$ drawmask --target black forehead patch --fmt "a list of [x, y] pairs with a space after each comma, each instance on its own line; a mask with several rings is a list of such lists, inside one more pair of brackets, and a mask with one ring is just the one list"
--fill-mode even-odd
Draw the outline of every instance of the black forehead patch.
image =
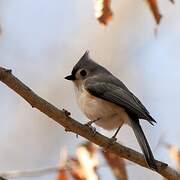
[[98, 68], [98, 72], [102, 72], [102, 71], [106, 72], [104, 71], [108, 72], [105, 68], [93, 61], [89, 56], [89, 52], [87, 50], [85, 53], [80, 59], [74, 67], [72, 71], [72, 75], [75, 76], [75, 74], [76, 74], [78, 70], [83, 68], [89, 70], [91, 72], [93, 72], [97, 70]]
[[82, 68], [85, 68], [87, 66], [89, 59], [90, 61], [89, 55], [89, 51], [86, 51], [84, 54], [77, 63], [74, 67], [72, 71], [72, 75], [75, 75], [78, 70]]

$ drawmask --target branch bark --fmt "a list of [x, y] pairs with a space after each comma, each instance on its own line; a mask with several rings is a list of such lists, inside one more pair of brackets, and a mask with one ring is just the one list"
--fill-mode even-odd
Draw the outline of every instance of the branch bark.
[[[115, 143], [113, 145], [109, 146], [110, 139], [101, 134], [97, 132], [95, 135], [92, 133], [92, 129], [82, 124], [70, 117], [62, 110], [60, 110], [42, 98], [36, 94], [28, 87], [22, 82], [13, 75], [10, 70], [0, 67], [0, 81], [1, 81], [18, 94], [29, 103], [32, 107], [36, 108], [43, 113], [61, 125], [66, 129], [75, 133], [102, 147], [103, 148], [105, 148], [111, 152], [116, 154], [121, 157], [129, 160], [139, 165], [149, 169], [149, 168], [146, 163], [142, 154], [122, 145]], [[168, 179], [179, 180], [180, 178], [180, 174], [176, 171], [171, 168], [164, 163], [157, 160], [156, 159], [156, 163], [158, 168], [158, 173], [164, 177]]]

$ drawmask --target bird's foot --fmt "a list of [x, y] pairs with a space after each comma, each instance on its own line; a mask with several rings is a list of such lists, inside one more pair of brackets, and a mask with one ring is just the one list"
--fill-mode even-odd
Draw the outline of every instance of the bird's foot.
[[115, 144], [117, 140], [117, 138], [116, 137], [122, 125], [123, 124], [120, 124], [114, 135], [110, 138], [109, 142], [106, 148], [107, 149], [111, 146]]
[[96, 132], [96, 128], [92, 126], [92, 123], [95, 121], [90, 121], [84, 124], [84, 125], [89, 127], [91, 130], [93, 136], [95, 136]]
[[116, 136], [112, 136], [109, 141], [108, 146], [108, 147], [115, 144], [117, 140]]
[[115, 143], [117, 140], [118, 139], [114, 136], [113, 135], [110, 139], [109, 144], [114, 145], [112, 144], [116, 144]]
[[113, 145], [116, 143], [117, 139], [115, 136], [112, 136], [109, 140], [108, 144], [106, 145], [105, 150], [107, 150]]
[[161, 162], [160, 165], [162, 168], [165, 168], [169, 165], [167, 163]]

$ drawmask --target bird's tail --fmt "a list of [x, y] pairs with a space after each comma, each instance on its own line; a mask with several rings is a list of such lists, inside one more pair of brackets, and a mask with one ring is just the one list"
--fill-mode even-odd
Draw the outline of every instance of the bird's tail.
[[131, 125], [137, 139], [142, 151], [143, 151], [146, 161], [150, 168], [156, 170], [157, 172], [157, 168], [153, 154], [147, 140], [143, 131], [141, 127], [138, 119], [136, 120], [131, 120]]

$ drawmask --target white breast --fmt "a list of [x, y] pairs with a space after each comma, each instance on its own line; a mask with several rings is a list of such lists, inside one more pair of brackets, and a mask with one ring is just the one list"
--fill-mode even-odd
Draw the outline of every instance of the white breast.
[[78, 104], [80, 107], [83, 113], [91, 120], [101, 119], [95, 122], [98, 126], [99, 126], [105, 129], [113, 129], [119, 127], [122, 123], [127, 122], [129, 118], [127, 114], [123, 108], [112, 103], [96, 97], [92, 95], [84, 89], [84, 87], [79, 88], [75, 87], [76, 96]]

